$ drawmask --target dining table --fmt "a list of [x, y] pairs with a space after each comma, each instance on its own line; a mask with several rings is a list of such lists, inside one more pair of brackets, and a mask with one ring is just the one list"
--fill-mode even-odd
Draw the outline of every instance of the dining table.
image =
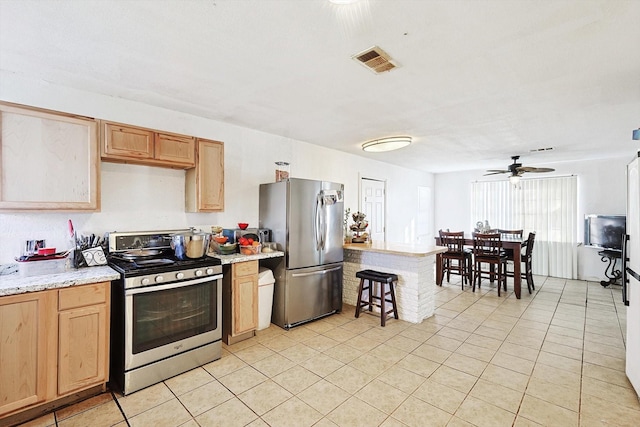
[[[503, 249], [513, 249], [514, 269], [514, 292], [517, 299], [521, 299], [521, 285], [522, 281], [521, 274], [521, 255], [522, 249], [527, 240], [525, 239], [514, 237], [503, 237], [501, 240]], [[441, 286], [442, 284], [442, 253], [438, 253], [436, 256], [436, 285]], [[466, 246], [473, 246], [473, 237], [465, 237], [464, 244]], [[435, 238], [437, 246], [443, 246], [440, 236], [436, 236]]]

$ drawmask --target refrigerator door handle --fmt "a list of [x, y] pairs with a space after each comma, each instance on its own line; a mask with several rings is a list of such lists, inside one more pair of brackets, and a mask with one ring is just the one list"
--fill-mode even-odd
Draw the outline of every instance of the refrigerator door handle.
[[629, 235], [625, 234], [622, 240], [622, 252], [621, 256], [622, 260], [622, 299], [625, 306], [629, 306], [628, 293], [627, 291], [629, 282], [628, 273], [633, 271], [627, 267], [627, 264], [629, 259], [627, 255]]
[[322, 275], [338, 270], [342, 268], [342, 266], [338, 266], [330, 269], [316, 271], [304, 273], [294, 273], [293, 272], [292, 277], [300, 277], [311, 276], [320, 274]]
[[322, 209], [322, 195], [323, 194], [319, 193], [316, 198], [315, 215], [314, 228], [315, 242], [316, 250], [321, 251], [323, 246], [322, 237], [322, 223], [321, 219]]
[[325, 251], [326, 249], [326, 245], [328, 234], [327, 213], [328, 206], [324, 203], [324, 199], [323, 197], [322, 210], [322, 222], [323, 226], [322, 239], [322, 250]]

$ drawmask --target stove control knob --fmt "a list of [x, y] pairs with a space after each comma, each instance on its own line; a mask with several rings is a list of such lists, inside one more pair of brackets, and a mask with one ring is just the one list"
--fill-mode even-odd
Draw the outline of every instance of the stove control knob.
[[176, 275], [176, 279], [180, 280], [184, 278], [184, 273], [180, 272], [179, 271]]
[[161, 275], [155, 277], [155, 282], [158, 283], [159, 283], [164, 281], [164, 277]]
[[206, 270], [206, 274], [208, 275], [212, 275], [214, 272], [215, 271], [211, 268], [207, 268]]
[[146, 277], [142, 279], [141, 282], [142, 285], [148, 285], [150, 281], [148, 277], [147, 279]]
[[202, 270], [196, 270], [195, 272], [195, 276], [199, 276], [198, 277], [203, 275], [203, 274]]

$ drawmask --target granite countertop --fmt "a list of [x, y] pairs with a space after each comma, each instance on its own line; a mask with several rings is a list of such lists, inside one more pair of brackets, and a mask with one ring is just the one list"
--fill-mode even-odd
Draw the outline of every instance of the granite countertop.
[[395, 255], [414, 256], [419, 257], [433, 255], [444, 252], [446, 252], [447, 248], [443, 246], [406, 244], [383, 242], [372, 242], [370, 243], [352, 243], [343, 245], [344, 249], [390, 254]]
[[261, 253], [253, 255], [246, 255], [237, 253], [229, 255], [223, 255], [215, 253], [210, 253], [206, 255], [219, 259], [223, 265], [241, 262], [257, 260], [271, 258], [283, 257], [285, 252], [279, 251], [268, 253]]
[[[108, 266], [101, 266], [76, 269], [70, 269], [62, 273], [41, 275], [24, 277], [18, 273], [16, 264], [8, 264], [0, 266], [0, 296], [6, 296], [18, 294], [66, 287], [115, 280], [120, 278], [120, 274]], [[269, 253], [262, 253], [254, 255], [232, 254], [233, 255], [208, 254], [208, 256], [214, 257], [220, 259], [223, 265], [241, 262], [271, 258], [283, 257], [285, 252], [279, 251]]]
[[4, 274], [0, 275], [0, 296], [5, 296], [51, 289], [116, 280], [121, 277], [119, 273], [107, 266], [99, 266], [76, 269], [71, 269], [61, 273], [24, 277], [16, 272], [5, 274], [12, 269], [9, 267], [3, 267]]

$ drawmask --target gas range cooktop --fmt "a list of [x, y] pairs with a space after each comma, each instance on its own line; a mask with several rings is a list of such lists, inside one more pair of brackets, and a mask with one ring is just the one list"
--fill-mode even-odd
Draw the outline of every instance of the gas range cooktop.
[[162, 253], [151, 258], [147, 258], [132, 260], [122, 259], [116, 254], [109, 255], [108, 260], [109, 265], [126, 277], [131, 277], [168, 272], [187, 270], [222, 265], [219, 259], [206, 256], [199, 259], [177, 260], [171, 251], [163, 251]]
[[[124, 278], [171, 273], [163, 275], [163, 281], [171, 278], [179, 280], [192, 276], [197, 277], [205, 275], [217, 274], [221, 267], [215, 268], [211, 267], [221, 266], [221, 260], [206, 256], [181, 260], [176, 258], [174, 252], [170, 246], [172, 234], [183, 232], [190, 230], [166, 230], [162, 231], [116, 232], [109, 233], [108, 240], [109, 249], [108, 264], [122, 274]], [[133, 256], [132, 253], [150, 253], [152, 256]]]

